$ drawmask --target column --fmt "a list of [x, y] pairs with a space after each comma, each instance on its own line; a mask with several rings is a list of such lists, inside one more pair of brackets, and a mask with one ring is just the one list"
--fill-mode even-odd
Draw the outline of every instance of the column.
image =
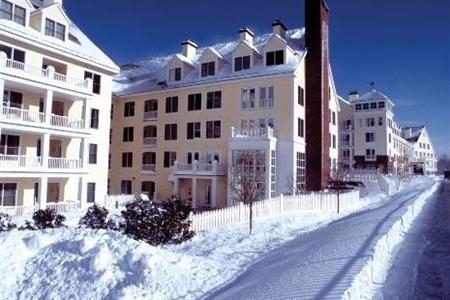
[[81, 145], [80, 149], [81, 153], [80, 154], [80, 158], [82, 161], [82, 165], [84, 169], [87, 169], [89, 162], [89, 144], [88, 139], [89, 138], [85, 137], [81, 139]]
[[212, 209], [213, 208], [217, 208], [217, 197], [218, 181], [218, 177], [216, 176], [215, 175], [212, 179], [211, 196]]
[[48, 164], [50, 148], [50, 135], [49, 133], [45, 133], [41, 135], [41, 156], [42, 162], [41, 162], [44, 169], [46, 169], [48, 168]]
[[90, 99], [88, 98], [84, 98], [83, 101], [82, 118], [84, 121], [84, 129], [88, 129], [90, 126]]
[[194, 177], [192, 179], [192, 208], [197, 208], [197, 179], [198, 178]]
[[48, 178], [43, 176], [39, 179], [39, 190], [38, 197], [39, 209], [44, 209], [46, 208], [47, 200], [48, 179]]
[[87, 208], [88, 204], [87, 203], [87, 178], [84, 176], [80, 176], [79, 179], [79, 194], [80, 206], [82, 210]]
[[180, 194], [180, 179], [178, 178], [174, 178], [174, 190], [173, 192], [175, 196], [179, 196]]
[[50, 124], [52, 108], [53, 96], [53, 90], [47, 90], [46, 92], [44, 104], [44, 114], [45, 122], [46, 124]]

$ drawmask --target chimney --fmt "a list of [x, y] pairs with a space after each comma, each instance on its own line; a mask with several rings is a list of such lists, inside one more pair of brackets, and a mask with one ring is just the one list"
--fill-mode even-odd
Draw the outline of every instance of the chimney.
[[190, 40], [186, 40], [181, 43], [182, 47], [182, 55], [192, 60], [195, 57], [197, 48], [198, 48], [197, 44], [196, 44]]
[[349, 93], [349, 94], [348, 98], [350, 102], [354, 101], [359, 99], [359, 95], [357, 91], [355, 90], [351, 90]]
[[305, 0], [305, 23], [306, 27], [305, 44], [307, 51], [305, 65], [305, 114], [307, 117], [305, 126], [306, 132], [306, 188], [311, 191], [316, 191], [325, 189], [328, 183], [330, 176], [330, 154], [329, 105], [329, 60], [328, 37], [329, 10], [324, 0]]
[[251, 44], [253, 44], [253, 40], [254, 34], [250, 29], [246, 27], [242, 27], [239, 31], [240, 41], [244, 41], [244, 40], [250, 43]]
[[43, 0], [43, 6], [46, 7], [54, 4], [57, 3], [62, 7], [63, 3], [62, 2], [64, 1], [60, 0]]
[[277, 34], [283, 38], [285, 38], [285, 36], [287, 29], [283, 23], [278, 19], [272, 23], [272, 29], [274, 34]]

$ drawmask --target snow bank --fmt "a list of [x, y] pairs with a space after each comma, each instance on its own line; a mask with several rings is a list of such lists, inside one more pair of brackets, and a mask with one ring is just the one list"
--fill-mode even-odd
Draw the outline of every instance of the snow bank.
[[435, 183], [429, 190], [423, 193], [409, 206], [405, 212], [381, 238], [377, 242], [372, 255], [366, 264], [354, 278], [350, 287], [344, 293], [344, 299], [371, 299], [375, 294], [378, 288], [382, 285], [386, 278], [393, 252], [395, 248], [403, 239], [405, 234], [408, 230], [417, 215], [419, 215], [427, 199], [437, 190], [439, 183]]

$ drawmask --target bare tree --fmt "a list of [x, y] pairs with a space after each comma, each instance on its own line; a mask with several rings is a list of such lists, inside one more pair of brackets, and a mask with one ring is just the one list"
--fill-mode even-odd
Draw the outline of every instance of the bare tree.
[[264, 193], [265, 189], [265, 155], [264, 151], [256, 150], [233, 150], [232, 157], [232, 163], [229, 167], [230, 171], [229, 181], [228, 183], [235, 202], [240, 202], [249, 206], [249, 233], [252, 234], [253, 212], [253, 205], [255, 201], [259, 200]]
[[336, 192], [337, 200], [337, 213], [340, 213], [340, 198], [341, 190], [343, 189], [344, 185], [344, 181], [348, 174], [348, 170], [343, 167], [342, 163], [337, 164], [339, 165], [334, 165], [334, 166], [331, 173], [331, 177], [333, 181], [334, 182], [333, 187]]
[[297, 195], [304, 194], [306, 191], [305, 187], [305, 183], [300, 181], [299, 178], [289, 175], [286, 180], [286, 194], [289, 195]]
[[390, 172], [392, 177], [393, 177], [397, 190], [400, 190], [401, 184], [407, 180], [409, 178], [411, 174], [409, 164], [407, 160], [402, 157], [399, 157], [396, 162], [396, 164], [392, 163], [390, 165]]

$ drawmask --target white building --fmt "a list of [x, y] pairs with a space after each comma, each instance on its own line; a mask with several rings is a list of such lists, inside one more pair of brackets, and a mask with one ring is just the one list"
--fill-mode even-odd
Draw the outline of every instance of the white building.
[[103, 199], [107, 192], [108, 158], [112, 77], [120, 69], [76, 27], [63, 9], [61, 0], [30, 1], [26, 0], [0, 0], [0, 91], [3, 95], [3, 101], [0, 101], [0, 209], [15, 213], [31, 211], [37, 207], [43, 208], [56, 203], [77, 207], [87, 202]]
[[435, 152], [434, 147], [429, 134], [424, 125], [419, 127], [404, 127], [402, 130], [402, 136], [409, 142], [413, 145], [413, 157], [411, 161], [412, 168], [414, 173], [431, 174], [435, 174], [437, 171], [437, 157]]

